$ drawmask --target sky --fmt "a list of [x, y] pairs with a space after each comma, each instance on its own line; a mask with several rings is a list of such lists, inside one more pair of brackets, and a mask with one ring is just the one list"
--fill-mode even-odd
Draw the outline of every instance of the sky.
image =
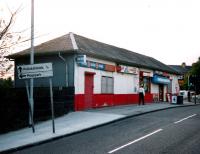
[[[35, 22], [34, 26], [35, 30], [35, 45], [39, 44], [46, 41], [66, 34], [70, 32], [80, 35], [105, 43], [129, 50], [152, 57], [168, 65], [180, 65], [185, 61], [187, 66], [197, 61], [200, 56], [200, 0], [35, 0], [34, 3], [35, 12], [34, 16]], [[6, 12], [5, 6], [13, 11], [20, 7], [20, 11], [17, 16], [15, 23], [12, 27], [14, 31], [21, 31], [28, 28], [26, 32], [27, 37], [30, 37], [31, 18], [31, 0], [0, 0], [0, 12]]]

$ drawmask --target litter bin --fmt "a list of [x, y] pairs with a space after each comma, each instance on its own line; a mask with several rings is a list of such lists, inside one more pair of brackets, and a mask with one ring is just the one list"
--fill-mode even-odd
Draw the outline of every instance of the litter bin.
[[172, 95], [172, 102], [170, 103], [174, 104], [177, 104], [177, 96], [176, 95]]
[[183, 104], [183, 96], [179, 96], [181, 95], [177, 96], [177, 104]]

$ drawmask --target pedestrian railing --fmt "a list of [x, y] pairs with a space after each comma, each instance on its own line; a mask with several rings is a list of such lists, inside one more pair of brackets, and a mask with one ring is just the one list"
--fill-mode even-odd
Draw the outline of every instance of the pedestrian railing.
[[[200, 103], [200, 95], [196, 95], [196, 103]], [[191, 100], [194, 104], [195, 102], [195, 96], [192, 96]]]

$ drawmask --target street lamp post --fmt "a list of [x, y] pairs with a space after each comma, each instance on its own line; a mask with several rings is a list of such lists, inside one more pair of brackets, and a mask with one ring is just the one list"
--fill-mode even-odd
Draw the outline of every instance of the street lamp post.
[[[31, 0], [31, 43], [30, 58], [30, 64], [34, 64], [34, 0]], [[30, 110], [31, 110], [30, 114], [31, 114], [30, 116], [32, 128], [33, 129], [33, 133], [35, 132], [33, 119], [34, 107], [33, 93], [34, 89], [34, 81], [32, 77], [30, 80], [30, 99], [29, 97], [30, 101]]]

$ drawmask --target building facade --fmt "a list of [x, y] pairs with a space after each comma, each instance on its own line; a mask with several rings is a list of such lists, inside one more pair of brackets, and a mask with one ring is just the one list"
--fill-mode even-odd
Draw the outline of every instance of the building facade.
[[[178, 82], [181, 90], [188, 90], [184, 88], [187, 88], [185, 87], [184, 86], [184, 79], [188, 77], [189, 70], [190, 72], [192, 68], [192, 66], [187, 66], [185, 62], [184, 62], [180, 65], [169, 65], [169, 66], [180, 74], [178, 77]], [[189, 87], [188, 88], [189, 90]]]
[[90, 57], [87, 57], [86, 63], [82, 62], [76, 61], [75, 66], [75, 106], [76, 110], [83, 110], [89, 108], [95, 108], [107, 106], [122, 105], [136, 103], [138, 103], [138, 89], [140, 84], [144, 84], [145, 94], [145, 102], [151, 103], [157, 101], [163, 102], [164, 101], [168, 101], [167, 94], [178, 93], [179, 88], [177, 75], [169, 74], [165, 72], [157, 71], [130, 66], [122, 65], [118, 65], [114, 62], [107, 61], [94, 58]]
[[[93, 108], [138, 103], [138, 89], [140, 84], [143, 84], [145, 89], [145, 102], [150, 103], [160, 101], [169, 101], [170, 99], [167, 94], [171, 94], [178, 93], [179, 89], [178, 80], [178, 73], [166, 65], [153, 58], [103, 43], [90, 39], [71, 33], [47, 42], [35, 47], [35, 63], [40, 63], [51, 62], [53, 66], [53, 75], [52, 79], [54, 87], [60, 87], [58, 89], [67, 88], [73, 89], [73, 96], [70, 100], [74, 110], [77, 111]], [[15, 60], [15, 87], [25, 87], [24, 80], [19, 79], [17, 73], [16, 66], [30, 63], [29, 62], [29, 49], [13, 54], [7, 57]], [[48, 80], [44, 78], [34, 80], [34, 87], [48, 87]]]

